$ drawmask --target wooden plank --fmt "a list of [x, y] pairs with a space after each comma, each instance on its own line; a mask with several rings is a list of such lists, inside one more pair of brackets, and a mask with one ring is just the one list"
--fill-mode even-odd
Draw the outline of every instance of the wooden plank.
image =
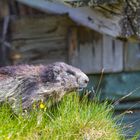
[[24, 16], [28, 16], [31, 15], [29, 16], [38, 15], [45, 15], [45, 13], [35, 9], [26, 5], [19, 3], [17, 5], [18, 8], [17, 8], [19, 12], [19, 14], [18, 12], [19, 16], [22, 16], [20, 17]]
[[44, 39], [38, 39], [34, 40], [27, 40], [25, 41], [21, 40], [17, 41], [13, 41], [12, 44], [13, 51], [11, 53], [11, 58], [14, 64], [26, 63], [35, 64], [40, 64], [38, 63], [46, 64], [58, 61], [61, 61], [66, 62], [67, 60], [67, 54], [66, 43], [66, 39], [54, 40], [49, 41]]
[[68, 36], [68, 62], [73, 65], [75, 65], [75, 63], [78, 63], [78, 55], [77, 50], [78, 40], [77, 31], [77, 27], [73, 27], [71, 28], [70, 28]]
[[66, 36], [67, 32], [67, 27], [74, 24], [73, 23], [73, 22], [66, 17], [68, 16], [44, 16], [40, 17], [34, 17], [26, 18], [28, 17], [22, 18], [12, 22], [11, 24], [12, 40], [25, 39], [42, 38], [46, 38], [50, 39], [55, 38], [61, 38], [65, 36]]
[[35, 52], [31, 53], [33, 52], [19, 53], [14, 54], [19, 56], [16, 60], [14, 57], [13, 64], [49, 64], [55, 62], [61, 61], [62, 62], [67, 62], [66, 51], [64, 50], [56, 50], [54, 51], [48, 51], [50, 52], [45, 51], [44, 53], [40, 52]]
[[123, 70], [123, 42], [119, 40], [115, 39], [110, 36], [106, 35], [104, 35], [103, 38], [103, 59], [102, 57], [103, 61], [103, 66], [104, 72], [119, 72]]
[[54, 49], [62, 49], [66, 48], [66, 41], [65, 37], [64, 39], [61, 39], [49, 40], [45, 38], [43, 39], [38, 39], [34, 40], [34, 39], [27, 40], [23, 40], [13, 41], [12, 44], [13, 48], [20, 51], [20, 52], [24, 52], [33, 50], [34, 49], [38, 49], [43, 51], [43, 49], [51, 50]]
[[7, 0], [1, 0], [0, 3], [0, 18], [4, 18], [4, 17], [9, 15], [9, 4]]
[[[69, 51], [70, 53], [69, 54], [71, 62], [69, 62], [73, 65], [78, 67], [88, 74], [95, 73], [100, 73], [104, 68], [104, 72], [108, 73], [109, 72], [119, 72], [123, 70], [123, 42], [106, 35], [102, 35], [96, 32], [89, 30], [88, 30], [85, 28], [80, 28], [80, 26], [77, 30], [77, 31], [74, 29], [71, 34], [71, 42]], [[77, 41], [78, 39], [78, 43]]]
[[12, 44], [11, 59], [14, 64], [26, 63], [33, 64], [37, 64], [39, 63], [46, 64], [54, 62], [59, 61], [67, 62], [67, 56], [68, 58], [66, 44], [68, 28], [71, 24], [69, 24], [73, 22], [66, 22], [69, 21], [66, 16], [53, 16], [49, 15], [51, 16], [36, 17], [28, 18], [27, 17], [16, 20], [18, 21], [13, 21], [12, 26]]
[[[102, 68], [102, 57], [101, 59], [102, 51], [102, 35], [96, 32], [90, 31], [92, 30], [87, 30], [83, 28], [78, 28], [77, 30], [75, 29], [74, 28], [70, 36], [71, 40], [71, 43], [69, 47], [69, 56], [70, 64], [74, 65], [74, 66], [78, 67], [83, 71], [88, 74], [94, 73], [98, 73], [101, 72]], [[77, 41], [78, 39], [78, 43]]]
[[128, 71], [139, 71], [140, 69], [140, 44], [136, 43], [126, 43], [125, 48], [125, 70]]
[[22, 4], [19, 4], [18, 2], [18, 7], [19, 15], [22, 16], [31, 15], [31, 11], [28, 9], [32, 9]]

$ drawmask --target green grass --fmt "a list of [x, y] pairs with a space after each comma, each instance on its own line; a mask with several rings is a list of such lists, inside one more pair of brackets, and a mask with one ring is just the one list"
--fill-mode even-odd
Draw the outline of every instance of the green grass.
[[48, 109], [47, 108], [45, 112], [43, 109], [34, 109], [29, 113], [23, 115], [21, 112], [19, 115], [12, 114], [11, 110], [7, 105], [3, 105], [0, 109], [0, 139], [3, 140], [39, 140], [122, 140], [124, 139], [121, 132], [120, 128], [115, 124], [115, 119], [112, 119], [112, 115], [113, 113], [110, 105], [107, 105], [107, 103], [99, 103], [95, 101], [96, 102], [88, 103], [85, 99], [79, 103], [79, 99], [77, 95], [71, 94], [72, 95], [65, 96], [61, 103], [61, 104], [54, 108]]

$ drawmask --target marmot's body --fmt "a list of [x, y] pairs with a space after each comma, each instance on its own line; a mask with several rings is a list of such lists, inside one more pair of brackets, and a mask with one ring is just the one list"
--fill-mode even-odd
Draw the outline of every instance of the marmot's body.
[[50, 98], [48, 97], [52, 97], [57, 101], [59, 101], [64, 94], [78, 89], [86, 87], [89, 80], [87, 76], [80, 70], [76, 68], [66, 64], [62, 62], [58, 62], [48, 65], [39, 65], [37, 66], [29, 65], [9, 66], [0, 68], [0, 102], [4, 102], [6, 99], [13, 109], [17, 109], [21, 103], [23, 109], [30, 108], [33, 103], [40, 100], [45, 100], [45, 101]]

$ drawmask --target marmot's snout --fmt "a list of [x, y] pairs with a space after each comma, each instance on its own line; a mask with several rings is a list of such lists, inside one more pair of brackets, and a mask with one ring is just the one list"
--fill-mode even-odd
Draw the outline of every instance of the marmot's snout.
[[79, 88], [83, 88], [87, 87], [87, 85], [89, 81], [89, 79], [87, 75], [82, 72], [81, 73], [80, 75], [79, 73], [78, 80]]
[[60, 76], [64, 79], [61, 81], [67, 81], [68, 85], [68, 86], [71, 85], [70, 87], [73, 88], [82, 89], [86, 87], [87, 87], [87, 85], [89, 81], [89, 79], [87, 75], [78, 68], [72, 66], [62, 62], [57, 62], [56, 61], [55, 66], [57, 66], [57, 68], [59, 68], [62, 73], [63, 76]]

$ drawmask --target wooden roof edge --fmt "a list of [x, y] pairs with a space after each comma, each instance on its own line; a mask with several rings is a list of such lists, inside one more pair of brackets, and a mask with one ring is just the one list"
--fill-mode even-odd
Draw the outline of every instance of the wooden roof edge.
[[134, 34], [130, 32], [130, 36], [127, 36], [123, 34], [124, 30], [122, 24], [123, 14], [118, 9], [119, 13], [112, 12], [104, 10], [102, 7], [80, 7], [76, 8], [70, 7], [62, 3], [60, 3], [60, 0], [54, 1], [36, 0], [15, 0], [33, 8], [35, 8], [41, 11], [45, 12], [49, 13], [48, 12], [56, 14], [68, 14], [69, 17], [74, 21], [79, 24], [90, 28], [100, 33], [109, 35], [113, 37], [122, 38], [127, 38], [129, 39], [133, 34], [133, 41], [137, 40], [137, 36]]

